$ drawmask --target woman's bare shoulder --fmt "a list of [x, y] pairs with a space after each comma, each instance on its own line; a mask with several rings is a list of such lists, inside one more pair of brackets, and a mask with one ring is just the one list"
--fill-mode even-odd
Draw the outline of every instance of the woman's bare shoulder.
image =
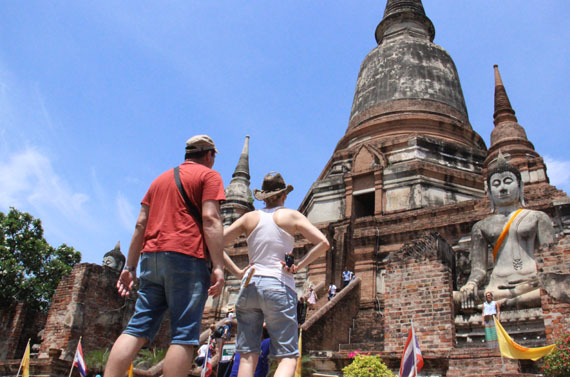
[[257, 225], [259, 221], [260, 216], [258, 211], [252, 211], [243, 215], [240, 219], [243, 219], [243, 225], [247, 233], [251, 232]]

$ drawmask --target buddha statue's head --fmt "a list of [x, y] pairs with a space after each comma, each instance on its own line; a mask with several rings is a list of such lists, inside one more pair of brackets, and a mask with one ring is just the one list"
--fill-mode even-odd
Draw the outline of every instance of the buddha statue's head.
[[110, 251], [105, 254], [103, 259], [102, 266], [106, 266], [118, 271], [122, 270], [125, 263], [125, 257], [120, 250], [120, 240], [112, 251]]
[[487, 172], [487, 186], [491, 204], [491, 212], [495, 212], [495, 208], [508, 207], [517, 204], [524, 206], [524, 197], [523, 193], [524, 185], [520, 171], [515, 167], [508, 164], [503, 155], [499, 153], [495, 166]]

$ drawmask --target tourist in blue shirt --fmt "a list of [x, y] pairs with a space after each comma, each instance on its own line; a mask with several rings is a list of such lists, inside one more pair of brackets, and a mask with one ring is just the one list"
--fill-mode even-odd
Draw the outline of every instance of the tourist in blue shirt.
[[[268, 373], [269, 369], [269, 351], [270, 339], [266, 337], [261, 343], [261, 353], [260, 353], [256, 369], [255, 370], [254, 377], [266, 377]], [[234, 362], [231, 373], [228, 377], [237, 377], [239, 368], [240, 360], [240, 354], [236, 353], [234, 358]]]
[[342, 273], [343, 284], [342, 288], [346, 287], [354, 277], [354, 276], [353, 272], [348, 269], [348, 266], [345, 266], [344, 270]]

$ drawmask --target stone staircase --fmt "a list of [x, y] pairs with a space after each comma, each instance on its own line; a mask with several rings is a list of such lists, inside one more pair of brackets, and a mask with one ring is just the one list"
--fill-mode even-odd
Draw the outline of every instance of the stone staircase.
[[[360, 292], [361, 278], [356, 278], [346, 287], [339, 292], [335, 297], [328, 301], [326, 295], [322, 295], [316, 305], [307, 312], [307, 319], [301, 327], [303, 331], [303, 345], [314, 351], [336, 351], [338, 348], [338, 344], [348, 343], [352, 325], [352, 320], [357, 316], [360, 306]], [[322, 335], [327, 333], [327, 337]]]
[[339, 352], [352, 352], [357, 351], [370, 352], [368, 351], [381, 352], [384, 348], [384, 321], [380, 310], [376, 310], [374, 303], [362, 303], [359, 311], [355, 318], [353, 319], [349, 337], [349, 343], [339, 344]]
[[312, 306], [307, 306], [306, 321], [313, 315], [321, 308], [328, 303], [327, 294], [328, 296], [326, 284], [322, 282], [313, 287], [317, 295], [318, 299], [316, 304]]

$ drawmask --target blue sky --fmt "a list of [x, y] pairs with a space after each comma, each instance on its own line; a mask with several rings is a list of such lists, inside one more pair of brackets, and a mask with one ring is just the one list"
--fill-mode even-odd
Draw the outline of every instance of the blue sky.
[[[296, 209], [346, 131], [359, 67], [366, 54], [375, 47], [374, 31], [384, 12], [385, 1], [352, 0], [322, 1], [205, 1], [69, 1], [0, 1], [0, 212], [13, 206], [42, 220], [48, 242], [54, 246], [67, 243], [83, 253], [83, 261], [98, 263], [119, 239], [126, 254], [141, 200], [153, 178], [182, 161], [185, 140], [194, 134], [209, 133], [221, 150], [215, 165], [227, 185], [238, 160], [246, 133], [250, 135], [250, 164], [253, 188], [259, 187], [264, 173], [276, 169], [295, 187], [286, 204]], [[493, 64], [497, 64], [519, 121], [538, 152], [546, 158], [551, 183], [570, 193], [570, 152], [568, 147], [569, 59], [570, 29], [567, 24], [570, 8], [569, 1], [514, 0], [490, 1], [424, 0], [424, 6], [437, 31], [434, 42], [446, 48], [456, 63], [473, 128], [489, 143], [493, 109]]]

